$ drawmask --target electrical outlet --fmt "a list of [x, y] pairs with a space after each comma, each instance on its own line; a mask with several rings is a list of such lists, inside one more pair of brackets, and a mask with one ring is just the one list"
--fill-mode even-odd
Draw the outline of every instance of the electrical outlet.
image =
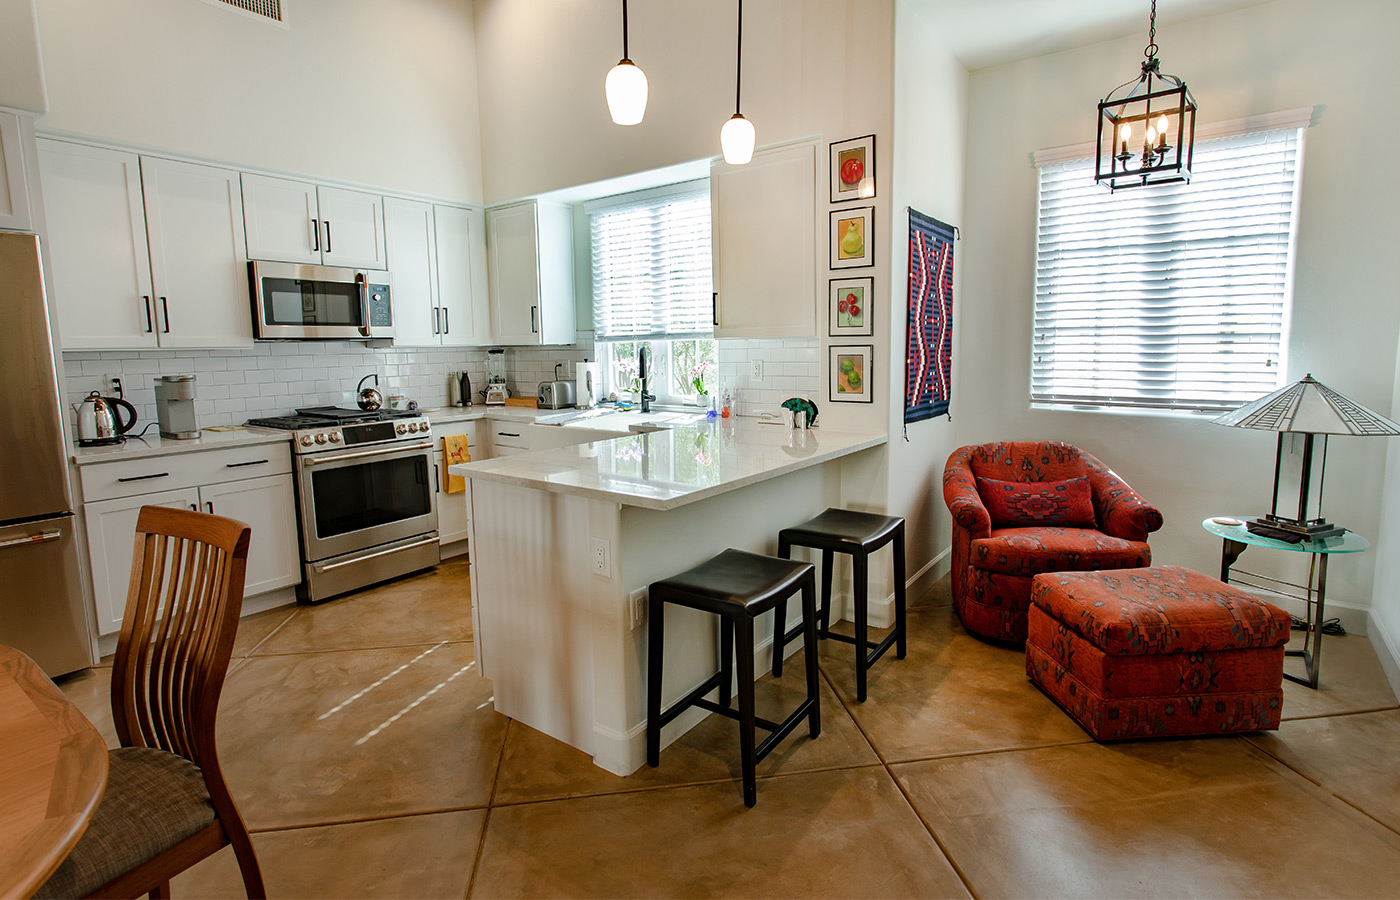
[[636, 629], [644, 625], [647, 617], [648, 599], [648, 593], [646, 588], [640, 588], [629, 594], [630, 617], [630, 629]]
[[610, 554], [610, 542], [605, 539], [594, 537], [592, 541], [592, 561], [593, 573], [605, 577], [610, 577], [611, 573]]
[[117, 374], [106, 374], [102, 376], [102, 384], [100, 390], [102, 394], [111, 396], [124, 397], [124, 376]]
[[750, 377], [752, 381], [762, 381], [764, 377], [764, 362], [760, 359], [752, 359], [751, 364]]

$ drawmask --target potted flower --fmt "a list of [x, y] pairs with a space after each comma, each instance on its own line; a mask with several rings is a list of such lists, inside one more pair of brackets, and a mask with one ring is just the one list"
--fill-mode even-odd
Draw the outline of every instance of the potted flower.
[[696, 392], [696, 405], [702, 407], [707, 406], [709, 401], [707, 380], [713, 371], [715, 365], [708, 361], [703, 361], [691, 368], [690, 373], [693, 386]]

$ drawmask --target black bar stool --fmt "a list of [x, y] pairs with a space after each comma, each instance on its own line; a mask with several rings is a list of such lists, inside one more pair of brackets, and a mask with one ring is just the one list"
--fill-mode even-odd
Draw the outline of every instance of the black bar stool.
[[[867, 670], [896, 642], [898, 659], [905, 659], [907, 650], [906, 625], [904, 518], [831, 508], [802, 524], [779, 531], [779, 554], [789, 559], [794, 545], [822, 550], [822, 579], [820, 609], [820, 636], [853, 644], [857, 647], [856, 660], [857, 700], [864, 703], [867, 693]], [[870, 553], [893, 541], [896, 622], [893, 631], [877, 645], [867, 640], [868, 560]], [[829, 631], [833, 554], [837, 552], [848, 553], [853, 557], [853, 587], [855, 611], [855, 638]], [[772, 673], [781, 676], [784, 647], [801, 632], [800, 626], [785, 632], [786, 604], [785, 598], [776, 606]]]
[[[821, 734], [816, 649], [816, 610], [814, 569], [810, 564], [729, 549], [698, 566], [649, 586], [648, 626], [647, 761], [652, 768], [659, 765], [660, 729], [692, 705], [739, 721], [744, 801], [749, 808], [756, 804], [756, 765], [807, 716], [812, 739]], [[803, 627], [807, 636], [805, 660], [807, 697], [781, 724], [754, 716], [754, 620], [800, 589], [802, 593]], [[661, 708], [664, 631], [663, 606], [667, 603], [713, 613], [721, 617], [720, 670], [664, 712]], [[731, 656], [737, 656], [738, 711], [731, 704]], [[755, 747], [755, 725], [773, 732]], [[719, 703], [705, 699], [706, 694], [719, 687]]]

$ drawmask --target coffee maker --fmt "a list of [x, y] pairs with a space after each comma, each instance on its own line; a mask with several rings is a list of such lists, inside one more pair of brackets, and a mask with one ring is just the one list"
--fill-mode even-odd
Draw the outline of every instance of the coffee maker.
[[155, 380], [155, 394], [158, 425], [161, 438], [182, 439], [196, 439], [200, 437], [195, 408], [195, 375], [191, 374], [164, 375]]

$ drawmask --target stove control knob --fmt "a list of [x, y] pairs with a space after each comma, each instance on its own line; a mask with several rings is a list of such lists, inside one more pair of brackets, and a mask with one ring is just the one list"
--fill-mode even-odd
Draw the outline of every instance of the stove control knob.
[[315, 436], [315, 442], [318, 444], [325, 444], [327, 441], [327, 437], [325, 433], [317, 433]]
[[329, 440], [332, 444], [339, 443], [341, 439], [341, 436], [339, 432], [332, 432], [329, 436]]
[[419, 425], [417, 422], [409, 423], [409, 428], [410, 432], [417, 432], [419, 429]]
[[402, 435], [407, 433], [407, 426], [403, 424], [396, 425], [396, 434]]
[[300, 444], [303, 446], [310, 446], [313, 442], [311, 435], [303, 434], [300, 438]]

